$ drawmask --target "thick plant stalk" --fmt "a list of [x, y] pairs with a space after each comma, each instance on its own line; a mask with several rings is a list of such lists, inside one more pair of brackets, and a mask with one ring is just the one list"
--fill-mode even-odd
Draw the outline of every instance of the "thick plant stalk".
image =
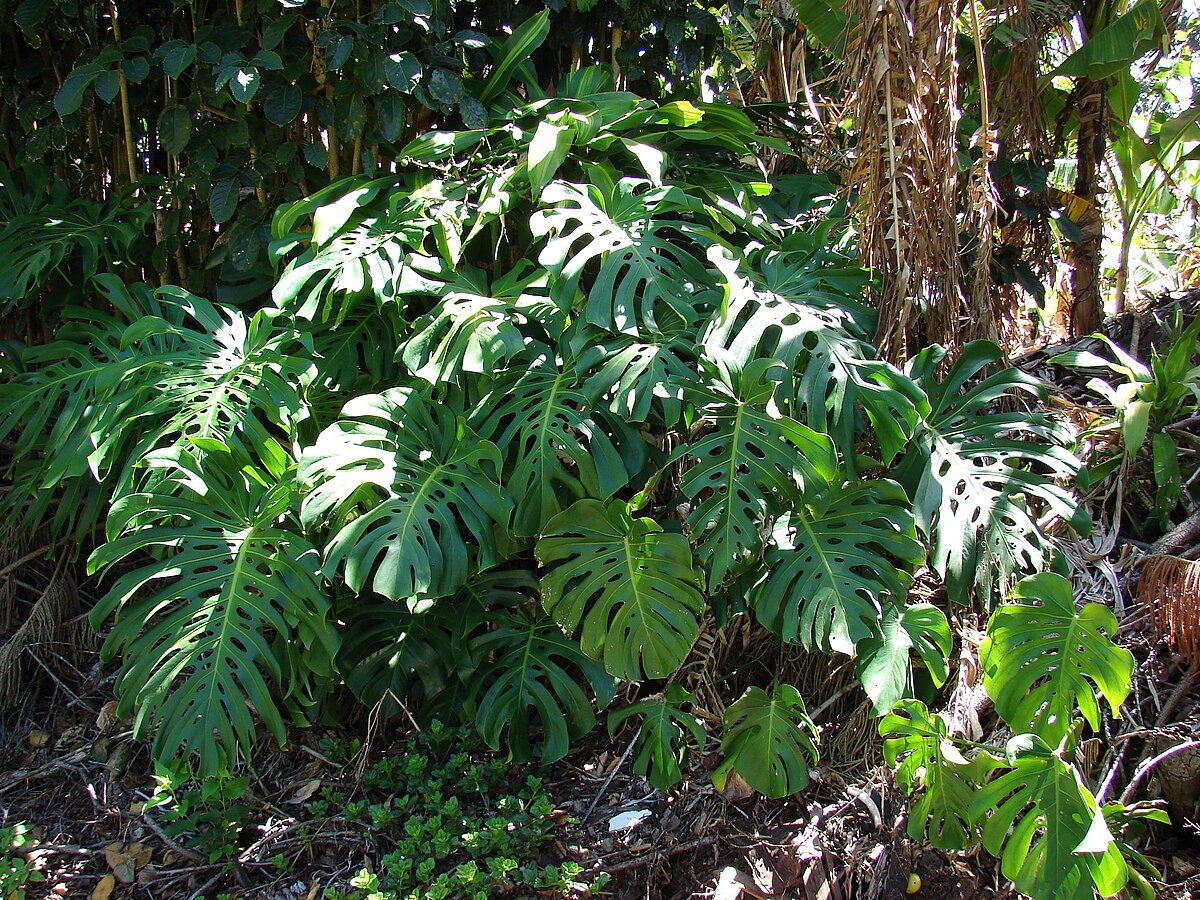
[[[127, 81], [124, 71], [118, 66], [118, 84], [124, 131], [126, 159], [130, 184], [136, 184], [137, 178], [135, 148], [132, 125], [132, 120]], [[121, 40], [118, 17], [118, 8], [116, 0], [111, 0], [110, 6], [114, 41], [119, 44]]]
[[[1102, 224], [1091, 219], [1081, 223], [1084, 233], [1082, 239], [1072, 245], [1070, 256], [1072, 271], [1071, 279], [1073, 299], [1071, 321], [1071, 334], [1076, 337], [1092, 333], [1099, 329], [1102, 317], [1102, 304], [1100, 288], [1100, 258], [1103, 235]], [[1107, 99], [1104, 83], [1086, 80], [1080, 88], [1079, 115], [1079, 128], [1076, 153], [1077, 170], [1074, 194], [1092, 206], [1096, 203], [1099, 192], [1099, 169], [1106, 147], [1105, 127]]]
[[855, 0], [848, 12], [854, 25], [849, 36], [845, 76], [854, 93], [852, 108], [859, 128], [858, 157], [849, 179], [859, 222], [863, 259], [880, 278], [878, 342], [882, 355], [900, 361], [928, 343], [961, 344], [958, 246], [956, 212], [957, 176], [954, 135], [958, 119], [955, 7], [931, 0]]

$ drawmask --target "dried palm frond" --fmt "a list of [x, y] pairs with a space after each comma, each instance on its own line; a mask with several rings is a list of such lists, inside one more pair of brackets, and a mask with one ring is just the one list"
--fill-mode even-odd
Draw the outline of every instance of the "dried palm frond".
[[991, 273], [997, 217], [1000, 206], [1000, 197], [991, 175], [991, 165], [998, 157], [998, 139], [991, 114], [988, 72], [985, 62], [984, 41], [976, 1], [969, 0], [971, 28], [979, 83], [982, 126], [975, 142], [981, 153], [972, 166], [968, 182], [969, 228], [974, 237], [975, 255], [969, 274], [969, 313], [964, 333], [965, 340], [982, 339], [1000, 343], [1000, 335], [997, 326], [996, 292]]
[[1148, 609], [1150, 627], [1156, 635], [1169, 639], [1184, 658], [1193, 663], [1200, 663], [1200, 563], [1165, 554], [1144, 557], [1138, 591], [1138, 601]]
[[849, 179], [859, 222], [863, 259], [880, 278], [878, 346], [889, 359], [900, 360], [926, 343], [937, 342], [953, 346], [960, 344], [960, 311], [957, 200], [956, 126], [959, 120], [955, 6], [931, 0], [854, 0], [847, 11], [854, 25], [848, 39], [844, 79], [853, 94], [853, 109], [858, 128], [858, 157]]
[[22, 624], [0, 648], [0, 706], [9, 706], [17, 701], [24, 683], [24, 670], [21, 660], [25, 652], [50, 641], [66, 620], [78, 611], [78, 594], [71, 570], [64, 557]]

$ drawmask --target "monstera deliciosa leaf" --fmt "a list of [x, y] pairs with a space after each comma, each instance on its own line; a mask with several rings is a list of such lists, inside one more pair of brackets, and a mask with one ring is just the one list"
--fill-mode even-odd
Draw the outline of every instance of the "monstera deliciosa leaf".
[[1035, 735], [1019, 735], [1010, 741], [1006, 751], [1010, 769], [977, 791], [967, 812], [970, 820], [983, 823], [983, 845], [988, 852], [1001, 860], [1001, 870], [1020, 892], [1031, 897], [1054, 897], [1069, 900], [1092, 900], [1097, 890], [1103, 896], [1115, 896], [1128, 881], [1128, 866], [1116, 845], [1094, 796], [1082, 781], [1078, 772]]
[[1000, 361], [1000, 349], [985, 341], [968, 343], [943, 380], [937, 380], [936, 369], [946, 353], [941, 347], [929, 347], [908, 363], [908, 376], [927, 398], [914, 442], [894, 474], [913, 498], [918, 527], [935, 540], [930, 560], [956, 602], [968, 603], [975, 591], [990, 599], [1000, 578], [1035, 571], [1044, 565], [1052, 543], [1037, 521], [1045, 514], [1055, 514], [1082, 532], [1091, 525], [1086, 514], [1060, 482], [1071, 478], [1080, 464], [1065, 448], [1069, 435], [1039, 412], [1001, 412], [990, 409], [993, 400], [1020, 391], [1039, 398], [1045, 393], [1037, 382], [1015, 369], [1002, 369], [967, 388], [969, 381], [987, 366]]
[[722, 745], [726, 760], [713, 774], [720, 790], [731, 767], [755, 790], [772, 799], [798, 792], [809, 783], [809, 764], [815, 764], [818, 759], [815, 740], [816, 727], [808, 715], [799, 692], [789, 684], [779, 684], [770, 696], [759, 687], [750, 687], [741, 698], [726, 709], [724, 717], [725, 729]]
[[1070, 582], [1056, 573], [1042, 573], [1019, 582], [1012, 603], [1001, 606], [992, 614], [980, 652], [985, 687], [999, 714], [1017, 732], [1035, 732], [1050, 743], [1058, 743], [1068, 734], [1076, 708], [1094, 731], [1100, 727], [1100, 710], [1095, 690], [1103, 695], [1115, 715], [1131, 690], [1134, 661], [1131, 652], [1113, 643], [1118, 621], [1110, 609], [1092, 602], [1077, 611]]
[[679, 238], [695, 230], [688, 220], [670, 217], [690, 214], [694, 205], [679, 187], [655, 187], [645, 180], [626, 177], [614, 181], [607, 170], [598, 167], [591, 169], [592, 184], [553, 181], [542, 193], [541, 202], [549, 206], [535, 212], [529, 224], [535, 237], [549, 237], [538, 259], [558, 277], [553, 292], [570, 306], [588, 265], [595, 261], [600, 265], [593, 282], [585, 288], [587, 297], [582, 316], [587, 322], [607, 330], [635, 335], [662, 332], [667, 326], [690, 323], [697, 317], [697, 309], [717, 297], [708, 267]]
[[951, 852], [965, 849], [973, 832], [973, 820], [967, 815], [975, 790], [972, 785], [986, 775], [992, 758], [984, 753], [972, 761], [964, 757], [949, 736], [945, 721], [939, 716], [931, 715], [924, 704], [916, 700], [901, 700], [892, 712], [884, 717], [879, 726], [879, 733], [884, 739], [884, 758], [894, 770], [897, 786], [906, 793], [921, 791], [910, 807], [908, 817], [908, 833], [916, 841], [928, 841], [936, 848]]
[[601, 665], [588, 657], [548, 616], [534, 616], [523, 610], [493, 612], [494, 627], [471, 642], [471, 651], [481, 664], [472, 677], [473, 694], [478, 697], [475, 720], [483, 739], [496, 749], [504, 738], [514, 759], [524, 762], [537, 757], [548, 763], [564, 757], [570, 748], [570, 742], [587, 733], [596, 724], [592, 704], [581, 685], [589, 685], [600, 707], [606, 706], [615, 696], [616, 682]]
[[759, 262], [767, 272], [756, 270], [753, 262], [741, 266], [716, 255], [715, 260], [724, 277], [725, 299], [709, 323], [702, 339], [705, 357], [743, 368], [755, 359], [776, 358], [792, 372], [795, 382], [780, 386], [781, 398], [793, 406], [795, 415], [833, 438], [848, 467], [854, 465], [854, 448], [860, 405], [876, 429], [886, 462], [902, 449], [916, 426], [916, 409], [904, 393], [876, 383], [871, 374], [883, 364], [874, 360], [875, 351], [864, 338], [857, 308], [861, 297], [861, 278], [854, 289], [816, 291], [817, 273], [806, 272], [806, 263], [796, 260], [796, 254], [767, 253]]
[[916, 530], [906, 496], [900, 486], [888, 480], [832, 484], [806, 495], [804, 503], [775, 527], [773, 544], [764, 557], [764, 576], [752, 595], [758, 620], [788, 641], [799, 643], [809, 650], [833, 650], [853, 656], [858, 642], [880, 634], [880, 620], [887, 602], [903, 602], [912, 579], [907, 569], [924, 562], [924, 549], [916, 539]]
[[814, 488], [832, 479], [837, 464], [831, 439], [774, 410], [772, 400], [778, 378], [787, 376], [783, 366], [771, 359], [757, 359], [741, 371], [721, 371], [709, 386], [689, 388], [689, 395], [700, 405], [711, 430], [678, 449], [671, 461], [689, 461], [681, 482], [681, 491], [693, 502], [687, 521], [707, 568], [709, 587], [717, 587], [763, 548], [760, 530], [763, 523], [793, 504], [802, 488]]
[[633, 716], [642, 716], [640, 733], [637, 739], [633, 767], [636, 773], [645, 777], [657, 788], [665, 792], [683, 779], [682, 766], [686, 757], [688, 736], [701, 749], [705, 744], [706, 734], [702, 724], [694, 715], [684, 710], [684, 705], [695, 703], [695, 698], [678, 684], [670, 684], [663, 695], [631, 704], [609, 714], [608, 725], [610, 736], [615, 734], [620, 724]]
[[97, 627], [112, 617], [115, 623], [104, 645], [105, 658], [121, 654], [124, 664], [117, 684], [122, 715], [135, 710], [135, 732], [140, 736], [154, 730], [154, 754], [161, 759], [198, 752], [203, 773], [213, 774], [255, 744], [255, 712], [278, 742], [285, 742], [285, 721], [274, 697], [279, 696], [298, 712], [315, 701], [314, 675], [329, 678], [337, 641], [318, 574], [319, 554], [299, 535], [294, 513], [296, 487], [290, 473], [257, 472], [229, 454], [213, 453], [200, 460], [179, 448], [151, 453], [145, 464], [160, 471], [176, 490], [129, 494], [113, 505], [108, 522], [108, 543], [96, 550], [88, 564], [91, 572], [107, 569], [149, 549], [154, 557], [121, 577], [90, 615]]
[[300, 479], [312, 488], [301, 507], [305, 528], [327, 527], [334, 533], [324, 552], [327, 572], [341, 571], [348, 586], [357, 593], [370, 580], [374, 591], [392, 599], [448, 596], [464, 584], [470, 571], [485, 569], [498, 561], [494, 531], [508, 522], [513, 504], [498, 483], [501, 460], [497, 447], [476, 437], [450, 409], [409, 388], [395, 388], [383, 393], [355, 398], [344, 405], [342, 420], [327, 428], [301, 456]]
[[904, 696], [913, 696], [914, 684], [911, 654], [915, 651], [935, 687], [941, 687], [948, 677], [947, 659], [952, 649], [953, 639], [949, 623], [943, 611], [928, 602], [905, 605], [892, 602], [884, 610], [878, 633], [864, 640], [859, 646], [859, 678], [864, 690], [873, 703], [877, 714], [888, 713]]
[[551, 520], [535, 551], [546, 570], [541, 582], [543, 608], [571, 635], [579, 631], [582, 651], [603, 662], [608, 673], [623, 679], [663, 678], [673, 673], [682, 663], [699, 632], [699, 617], [705, 606], [689, 543], [682, 534], [667, 533], [650, 518], [633, 518], [626, 503], [617, 499], [606, 504], [585, 498]]
[[532, 359], [524, 359], [497, 379], [492, 389], [477, 406], [471, 420], [482, 438], [494, 441], [505, 452], [504, 483], [515, 499], [514, 531], [520, 536], [538, 535], [549, 520], [579, 497], [611, 497], [630, 477], [620, 451], [593, 411], [573, 369], [560, 370], [548, 350], [541, 347]]
[[[466, 374], [491, 374], [525, 348], [525, 340], [518, 327], [519, 315], [514, 301], [520, 297], [520, 284], [507, 279], [508, 283], [489, 285], [485, 273], [478, 269], [461, 268], [446, 286], [442, 298], [431, 312], [420, 318], [413, 324], [413, 335], [399, 352], [405, 365], [416, 376], [432, 383], [461, 381]], [[508, 294], [514, 287], [516, 296]]]

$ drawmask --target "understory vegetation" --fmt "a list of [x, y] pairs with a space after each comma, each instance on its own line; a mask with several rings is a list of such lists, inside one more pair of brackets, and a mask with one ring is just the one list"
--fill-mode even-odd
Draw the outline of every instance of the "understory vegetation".
[[[376, 764], [355, 796], [328, 790], [309, 799], [311, 814], [404, 833], [375, 872], [364, 871], [328, 897], [480, 897], [521, 890], [578, 894], [580, 866], [531, 863], [559, 817], [535, 776], [514, 790], [507, 762], [477, 753], [476, 738], [519, 764], [560, 761], [603, 721], [611, 735], [627, 728], [633, 771], [670, 793], [717, 744], [716, 789], [737, 778], [768, 799], [803, 792], [824, 757], [811, 710], [828, 698], [806, 696], [780, 672], [750, 685], [714, 717], [685, 686], [687, 666], [704, 665], [705, 638], [754, 622], [759, 640], [848, 663], [873, 710], [884, 757], [910, 801], [907, 835], [946, 852], [982, 846], [1020, 892], [1033, 897], [1153, 896], [1156, 873], [1134, 840], [1163, 811], [1092, 779], [1083, 745], [1110, 732], [1133, 688], [1134, 656], [1115, 641], [1119, 620], [1106, 604], [1078, 601], [1064, 548], [1094, 527], [1079, 494], [1143, 466], [1158, 486], [1141, 539], [1154, 542], [1191, 513], [1194, 467], [1168, 427], [1197, 408], [1196, 323], [1146, 366], [1109, 341], [1110, 355], [1073, 351], [1054, 361], [1113, 374], [1094, 383], [1114, 412], [1082, 429], [1047, 407], [1045, 388], [989, 340], [927, 346], [898, 363], [878, 348], [880, 276], [862, 267], [856, 223], [839, 175], [791, 157], [779, 113], [618, 84], [611, 65], [572, 65], [542, 85], [532, 62], [548, 51], [552, 16], [542, 11], [492, 35], [452, 29], [439, 4], [394, 3], [320, 32], [318, 79], [285, 51], [330, 15], [287, 3], [259, 3], [243, 37], [217, 30], [156, 45], [139, 32], [66, 74], [49, 104], [100, 149], [94, 101], [119, 102], [129, 138], [129, 91], [161, 73], [168, 94], [152, 133], [128, 146], [131, 190], [97, 199], [74, 194], [67, 174], [33, 164], [0, 171], [0, 291], [8, 338], [0, 349], [0, 435], [7, 463], [0, 518], [12, 534], [41, 534], [64, 567], [82, 563], [101, 589], [87, 616], [117, 667], [116, 706], [158, 763], [164, 826], [221, 859], [238, 820], [239, 773], [308, 724], [335, 722], [350, 697], [377, 719], [410, 722], [430, 748]], [[971, 737], [946, 704], [950, 690], [983, 692], [1003, 724], [1001, 742]], [[680, 28], [697, 54], [720, 30], [701, 17]], [[971, 673], [962, 627], [974, 615], [987, 624]], [[15, 15], [26, 36], [57, 27], [25, 2]], [[665, 63], [665, 83], [697, 69], [681, 52]], [[162, 182], [137, 177], [156, 153], [169, 159]], [[29, 877], [17, 866], [0, 874], [5, 886]], [[393, 52], [396, 34], [423, 47]]]

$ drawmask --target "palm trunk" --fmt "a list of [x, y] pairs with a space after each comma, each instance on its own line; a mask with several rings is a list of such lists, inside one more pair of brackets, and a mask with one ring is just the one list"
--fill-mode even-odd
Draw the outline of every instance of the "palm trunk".
[[[1072, 246], [1070, 256], [1072, 271], [1071, 279], [1073, 299], [1071, 321], [1072, 335], [1076, 337], [1089, 334], [1099, 329], [1103, 312], [1100, 285], [1100, 267], [1103, 232], [1102, 223], [1084, 222], [1084, 237]], [[1105, 128], [1107, 98], [1104, 83], [1088, 80], [1081, 87], [1077, 152], [1077, 174], [1074, 190], [1076, 196], [1086, 201], [1094, 211], [1099, 195], [1099, 168], [1106, 149]]]

